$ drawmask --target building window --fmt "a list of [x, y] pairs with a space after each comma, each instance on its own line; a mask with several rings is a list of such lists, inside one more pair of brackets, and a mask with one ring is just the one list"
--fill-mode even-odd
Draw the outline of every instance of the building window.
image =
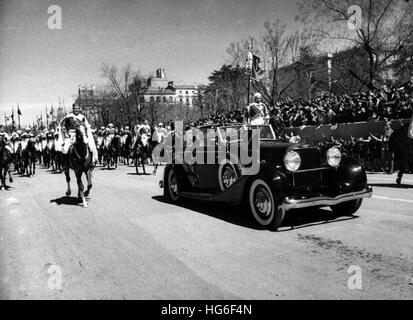
[[173, 101], [173, 97], [169, 97], [169, 102], [172, 103]]
[[188, 95], [188, 91], [186, 91], [186, 95]]
[[181, 99], [180, 97], [180, 103], [184, 102], [183, 101], [182, 97]]
[[161, 102], [161, 97], [157, 96], [156, 100], [157, 102]]
[[189, 98], [186, 98], [186, 104], [190, 104], [190, 102]]
[[182, 91], [179, 91], [179, 94], [182, 95]]
[[163, 102], [166, 103], [167, 102], [167, 98], [165, 97], [163, 97]]
[[150, 98], [150, 102], [154, 102], [154, 97], [152, 95]]

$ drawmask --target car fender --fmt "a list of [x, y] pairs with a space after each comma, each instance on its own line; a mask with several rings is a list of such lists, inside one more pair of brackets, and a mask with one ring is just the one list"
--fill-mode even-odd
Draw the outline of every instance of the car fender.
[[353, 191], [360, 190], [366, 187], [367, 183], [367, 176], [365, 170], [357, 160], [343, 153], [340, 165], [336, 170], [336, 175], [338, 191], [342, 193]]
[[273, 191], [273, 194], [276, 200], [277, 201], [281, 201], [284, 197], [287, 184], [287, 176], [283, 173], [282, 169], [276, 166], [268, 164], [265, 160], [260, 162], [260, 169], [258, 175], [250, 176], [247, 183], [245, 185], [244, 194], [244, 198], [247, 199], [248, 194], [250, 186], [257, 176], [264, 178], [270, 185]]

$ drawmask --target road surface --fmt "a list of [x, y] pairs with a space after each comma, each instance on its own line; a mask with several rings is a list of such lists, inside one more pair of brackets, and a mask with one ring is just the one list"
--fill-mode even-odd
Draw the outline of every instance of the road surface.
[[[156, 175], [135, 176], [133, 168], [121, 166], [116, 170], [96, 169], [88, 208], [81, 208], [74, 197], [64, 197], [66, 186], [64, 176], [39, 168], [34, 178], [16, 177], [11, 189], [0, 192], [0, 298], [5, 299], [361, 299], [413, 299], [413, 175], [406, 175], [402, 187], [394, 185], [395, 175], [369, 174], [368, 178], [374, 189], [374, 197], [365, 201], [355, 217], [333, 218], [329, 209], [288, 212], [285, 222], [278, 232], [260, 230], [245, 210], [233, 207], [189, 201], [183, 206], [177, 206], [164, 202], [158, 183], [162, 170]], [[76, 195], [76, 183], [72, 172], [72, 191]]]

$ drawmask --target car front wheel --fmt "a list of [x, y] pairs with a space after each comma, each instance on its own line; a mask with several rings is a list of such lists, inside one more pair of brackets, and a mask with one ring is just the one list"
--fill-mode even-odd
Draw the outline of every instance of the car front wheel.
[[180, 189], [177, 173], [173, 168], [172, 168], [168, 170], [167, 178], [167, 182], [165, 195], [173, 202], [178, 202], [181, 200]]
[[332, 206], [331, 207], [331, 208], [335, 214], [343, 216], [350, 216], [354, 214], [360, 207], [362, 203], [362, 199], [356, 199], [354, 200], [348, 201]]
[[285, 210], [275, 202], [273, 193], [268, 183], [264, 179], [258, 178], [251, 183], [249, 190], [249, 203], [250, 209], [256, 222], [263, 227], [268, 228], [272, 230], [277, 230], [281, 224], [284, 218], [285, 214]]

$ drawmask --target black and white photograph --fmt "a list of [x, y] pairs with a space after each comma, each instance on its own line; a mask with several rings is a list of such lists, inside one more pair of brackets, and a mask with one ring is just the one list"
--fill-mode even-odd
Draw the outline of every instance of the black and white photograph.
[[0, 0], [0, 300], [110, 300], [157, 301], [152, 310], [158, 318], [213, 318], [229, 316], [255, 317], [259, 313], [253, 301], [306, 300], [413, 300], [413, 0]]

